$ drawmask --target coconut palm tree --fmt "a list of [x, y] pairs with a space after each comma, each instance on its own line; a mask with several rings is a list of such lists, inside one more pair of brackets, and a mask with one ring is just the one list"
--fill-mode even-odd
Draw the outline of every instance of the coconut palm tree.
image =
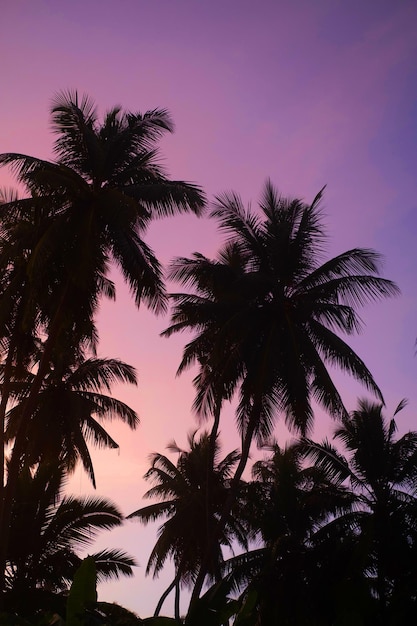
[[[6, 578], [12, 576], [12, 588], [5, 597], [5, 602], [11, 599], [19, 605], [22, 601], [22, 593], [28, 594], [35, 604], [49, 601], [55, 606], [55, 597], [49, 598], [51, 591], [39, 591], [37, 586], [28, 587], [31, 580], [33, 565], [28, 551], [33, 550], [33, 559], [38, 559], [37, 549], [44, 551], [39, 567], [47, 567], [52, 580], [63, 567], [61, 560], [67, 564], [67, 571], [71, 572], [79, 566], [80, 558], [65, 552], [66, 546], [59, 543], [55, 546], [51, 528], [71, 539], [73, 535], [69, 531], [85, 525], [92, 539], [95, 535], [88, 525], [97, 523], [93, 519], [105, 520], [106, 503], [99, 499], [81, 501], [65, 499], [57, 511], [58, 520], [45, 530], [40, 529], [51, 519], [51, 508], [59, 498], [64, 471], [72, 472], [80, 459], [95, 486], [94, 470], [88, 446], [90, 442], [102, 447], [119, 447], [100, 422], [114, 418], [121, 419], [134, 429], [139, 421], [136, 413], [122, 402], [102, 392], [109, 391], [114, 382], [128, 382], [136, 385], [136, 376], [133, 368], [115, 359], [89, 359], [73, 363], [55, 362], [38, 395], [36, 407], [27, 426], [24, 453], [20, 460], [18, 484], [13, 500], [10, 528], [11, 533], [8, 565], [6, 560]], [[27, 371], [26, 376], [12, 381], [10, 399], [13, 404], [7, 415], [6, 441], [12, 442], [19, 427], [25, 395], [25, 387], [29, 387], [35, 374]], [[119, 565], [123, 572], [124, 556], [116, 551], [105, 551], [96, 555], [100, 575], [117, 573]], [[31, 525], [32, 532], [26, 534], [27, 541], [21, 548], [18, 541], [19, 533], [23, 533], [23, 520]], [[20, 561], [15, 561], [10, 555], [10, 550], [17, 551]], [[45, 548], [45, 542], [51, 542], [51, 550]], [[69, 523], [68, 532], [62, 525]]]
[[[366, 365], [341, 337], [340, 333], [351, 335], [359, 331], [361, 326], [357, 308], [368, 301], [397, 294], [398, 290], [393, 282], [379, 277], [380, 257], [376, 252], [366, 249], [352, 249], [324, 262], [322, 256], [325, 236], [320, 207], [321, 191], [311, 205], [281, 197], [268, 180], [257, 212], [244, 209], [241, 199], [235, 194], [226, 194], [217, 198], [212, 214], [228, 237], [215, 260], [211, 260], [197, 253], [191, 258], [176, 258], [171, 269], [171, 277], [192, 289], [192, 293], [172, 294], [174, 305], [171, 326], [163, 333], [167, 336], [180, 331], [191, 331], [194, 335], [185, 348], [179, 372], [194, 364], [200, 365], [195, 381], [197, 391], [194, 407], [202, 417], [214, 414], [213, 437], [218, 430], [221, 404], [238, 392], [237, 420], [242, 439], [241, 457], [233, 483], [238, 484], [247, 462], [252, 441], [256, 437], [259, 443], [271, 434], [277, 415], [284, 413], [288, 426], [305, 434], [313, 424], [313, 399], [334, 417], [346, 417], [346, 408], [327, 368], [336, 366], [362, 383], [381, 400], [382, 395]], [[196, 596], [204, 578], [204, 570], [195, 589]]]
[[[33, 377], [32, 373], [40, 360], [42, 342], [40, 334], [43, 330], [44, 312], [40, 303], [48, 298], [49, 290], [42, 276], [38, 276], [37, 284], [30, 280], [30, 257], [37, 244], [51, 224], [52, 213], [47, 206], [40, 201], [31, 198], [25, 205], [26, 210], [20, 218], [11, 212], [0, 221], [0, 262], [2, 277], [0, 288], [1, 296], [0, 314], [1, 378], [0, 423], [1, 448], [0, 513], [0, 525], [3, 529], [0, 547], [0, 588], [4, 589], [4, 572], [10, 522], [11, 508], [22, 458], [22, 444], [19, 453], [14, 455], [14, 467], [12, 472], [10, 462], [8, 475], [10, 486], [8, 501], [6, 503], [5, 480], [6, 411], [11, 405], [24, 402], [24, 395]], [[1, 199], [2, 207], [19, 202], [15, 194], [7, 198], [4, 194]], [[0, 605], [4, 597], [0, 596]]]
[[252, 624], [333, 624], [335, 617], [335, 603], [331, 596], [347, 582], [346, 571], [332, 555], [346, 553], [347, 537], [338, 537], [325, 561], [320, 536], [332, 518], [351, 510], [353, 501], [352, 495], [331, 472], [327, 472], [322, 468], [305, 465], [302, 451], [297, 442], [282, 448], [275, 442], [270, 448], [270, 454], [266, 459], [256, 462], [252, 469], [253, 481], [247, 485], [245, 510], [257, 541], [253, 549], [228, 561], [224, 567], [231, 590], [240, 593], [240, 604], [251, 604]]
[[268, 181], [258, 213], [245, 211], [239, 198], [233, 194], [219, 197], [212, 213], [229, 237], [214, 261], [196, 253], [191, 259], [179, 258], [172, 263], [170, 275], [195, 291], [191, 294], [172, 294], [174, 305], [171, 325], [164, 333], [165, 337], [183, 330], [194, 330], [195, 336], [185, 348], [179, 372], [194, 363], [200, 364], [200, 372], [196, 379], [197, 391], [195, 406], [202, 416], [212, 412], [219, 392], [228, 400], [239, 386], [238, 422], [242, 432], [250, 431], [262, 441], [270, 435], [277, 412], [284, 412], [288, 425], [300, 432], [307, 432], [313, 420], [312, 399], [316, 400], [333, 416], [345, 416], [346, 410], [325, 366], [337, 366], [353, 376], [379, 397], [381, 393], [365, 364], [336, 333], [340, 332], [350, 335], [360, 330], [361, 324], [356, 309], [367, 301], [397, 294], [399, 289], [390, 281], [379, 277], [380, 256], [371, 250], [352, 249], [320, 265], [325, 234], [319, 207], [321, 192], [310, 205], [281, 198]]
[[[34, 466], [39, 463], [50, 463], [59, 459], [70, 473], [74, 470], [78, 461], [81, 461], [94, 486], [96, 486], [93, 466], [88, 447], [89, 441], [99, 447], [117, 448], [118, 445], [102, 426], [101, 422], [116, 418], [123, 421], [134, 430], [138, 424], [139, 420], [136, 412], [124, 403], [102, 392], [110, 393], [113, 383], [123, 383], [136, 384], [136, 374], [134, 368], [116, 359], [96, 359], [91, 358], [78, 362], [53, 362], [53, 368], [44, 380], [43, 385], [37, 397], [37, 404], [26, 429], [26, 441], [21, 461], [23, 465]], [[24, 402], [17, 401], [7, 414], [6, 441], [12, 443], [19, 428]], [[18, 399], [26, 397], [25, 387], [30, 387], [34, 375], [29, 372], [23, 381], [16, 385]], [[69, 352], [64, 355], [68, 358]]]
[[[219, 459], [219, 447], [216, 441], [214, 464], [212, 468], [210, 499], [207, 498], [208, 467], [207, 458], [211, 453], [211, 443], [207, 432], [197, 438], [194, 432], [189, 438], [189, 450], [180, 450], [175, 443], [168, 447], [179, 454], [176, 465], [164, 455], [158, 454], [152, 455], [152, 466], [145, 475], [145, 479], [156, 483], [143, 496], [148, 499], [155, 498], [160, 501], [139, 509], [128, 516], [128, 519], [136, 518], [145, 524], [163, 517], [167, 518], [159, 528], [157, 541], [148, 560], [146, 572], [157, 576], [169, 557], [173, 560], [175, 567], [175, 576], [173, 582], [163, 594], [156, 608], [155, 615], [158, 615], [165, 599], [172, 590], [176, 590], [175, 609], [176, 618], [179, 619], [179, 597], [180, 585], [190, 586], [194, 581], [214, 531], [214, 527], [221, 513], [228, 495], [229, 483], [232, 471], [238, 460], [238, 455], [236, 451], [229, 453], [223, 460]], [[222, 533], [210, 555], [208, 570], [210, 577], [217, 580], [221, 578], [220, 565], [223, 561], [222, 546], [232, 547], [232, 542], [237, 541], [245, 546], [246, 542], [245, 530], [239, 521], [239, 517], [236, 513], [228, 517]]]
[[345, 454], [326, 441], [319, 445], [307, 439], [303, 445], [305, 454], [320, 467], [348, 482], [351, 491], [355, 494], [357, 509], [354, 514], [342, 518], [337, 522], [343, 531], [354, 532], [357, 544], [356, 551], [361, 556], [363, 569], [372, 585], [374, 597], [379, 601], [373, 621], [379, 624], [391, 623], [396, 614], [406, 621], [417, 616], [417, 596], [415, 592], [417, 581], [416, 557], [417, 537], [417, 432], [411, 431], [399, 438], [394, 437], [398, 427], [394, 416], [404, 407], [404, 402], [400, 403], [391, 420], [384, 418], [382, 405], [361, 400], [357, 409], [335, 431], [335, 440], [342, 444]]
[[151, 219], [181, 211], [200, 213], [204, 203], [204, 195], [198, 187], [179, 181], [169, 180], [158, 162], [157, 142], [164, 133], [172, 131], [173, 126], [168, 111], [157, 109], [144, 113], [125, 113], [117, 106], [108, 112], [100, 124], [94, 103], [87, 96], [79, 97], [77, 93], [65, 92], [57, 95], [52, 105], [52, 127], [57, 136], [54, 148], [57, 160], [52, 162], [21, 154], [9, 153], [0, 155], [0, 165], [10, 165], [19, 182], [28, 190], [29, 196], [21, 200], [14, 198], [0, 205], [0, 222], [9, 224], [21, 220], [34, 205], [42, 205], [51, 217], [49, 224], [27, 256], [27, 279], [36, 294], [44, 294], [39, 303], [42, 326], [37, 330], [46, 336], [31, 387], [27, 394], [9, 465], [8, 480], [2, 503], [0, 531], [5, 544], [7, 540], [13, 494], [16, 487], [19, 464], [24, 452], [27, 424], [36, 407], [37, 396], [53, 361], [62, 350], [60, 342], [76, 345], [90, 344], [94, 349], [97, 339], [93, 318], [101, 295], [114, 297], [114, 286], [107, 277], [111, 261], [118, 266], [128, 284], [137, 305], [144, 301], [153, 311], [165, 310], [166, 299], [160, 266], [152, 251], [142, 238]]
[[[123, 113], [118, 106], [107, 113], [102, 124], [99, 123], [94, 103], [86, 96], [79, 98], [77, 93], [66, 92], [57, 95], [52, 108], [52, 127], [57, 136], [54, 148], [57, 162], [49, 162], [33, 157], [12, 153], [0, 155], [0, 164], [11, 165], [19, 183], [25, 185], [32, 197], [1, 203], [0, 218], [6, 222], [23, 216], [34, 202], [42, 202], [53, 214], [53, 220], [32, 251], [29, 266], [30, 279], [37, 280], [45, 275], [44, 268], [53, 266], [55, 276], [50, 276], [46, 285], [50, 310], [45, 311], [45, 330], [48, 337], [38, 371], [37, 382], [26, 410], [30, 414], [31, 405], [48, 368], [48, 364], [59, 334], [71, 329], [74, 340], [77, 320], [81, 320], [83, 328], [87, 319], [91, 319], [101, 294], [114, 296], [114, 286], [106, 280], [110, 259], [119, 266], [138, 306], [143, 301], [155, 311], [165, 308], [165, 295], [158, 261], [141, 237], [152, 218], [188, 210], [199, 213], [204, 205], [204, 196], [198, 187], [179, 181], [170, 181], [159, 164], [156, 143], [163, 133], [174, 127], [167, 111], [158, 109], [142, 114]], [[76, 305], [77, 316], [67, 314], [68, 309], [73, 312]]]
[[[27, 466], [20, 472], [16, 497], [13, 503], [11, 533], [7, 556], [6, 585], [6, 603], [10, 609], [15, 608], [30, 615], [34, 608], [39, 609], [44, 601], [47, 607], [53, 594], [59, 594], [68, 590], [74, 575], [82, 560], [79, 552], [90, 546], [100, 531], [120, 526], [122, 519], [120, 512], [112, 503], [100, 498], [77, 498], [63, 494], [66, 481], [66, 471], [61, 463], [41, 464], [33, 471]], [[95, 561], [98, 581], [132, 575], [133, 558], [118, 550], [103, 550], [92, 555]]]

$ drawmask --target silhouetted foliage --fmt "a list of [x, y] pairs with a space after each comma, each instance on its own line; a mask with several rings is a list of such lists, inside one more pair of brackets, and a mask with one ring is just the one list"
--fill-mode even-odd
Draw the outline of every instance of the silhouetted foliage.
[[[62, 608], [62, 594], [69, 589], [74, 576], [82, 561], [79, 552], [92, 544], [100, 531], [120, 526], [122, 522], [121, 513], [113, 504], [103, 498], [77, 498], [62, 495], [66, 484], [64, 465], [44, 465], [32, 471], [28, 466], [20, 472], [16, 497], [13, 503], [11, 532], [7, 559], [6, 582], [6, 602], [8, 607], [16, 609], [23, 615], [30, 616], [35, 609], [51, 607]], [[120, 550], [103, 550], [92, 555], [99, 580], [133, 575], [134, 559]]]

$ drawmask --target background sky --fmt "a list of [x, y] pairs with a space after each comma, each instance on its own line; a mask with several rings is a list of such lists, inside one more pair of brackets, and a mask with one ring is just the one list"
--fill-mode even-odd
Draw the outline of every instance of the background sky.
[[[56, 91], [73, 87], [94, 97], [102, 113], [117, 103], [134, 112], [160, 107], [170, 110], [177, 130], [160, 143], [170, 177], [199, 183], [210, 197], [233, 189], [254, 206], [268, 176], [283, 194], [310, 200], [327, 184], [323, 205], [331, 255], [359, 246], [375, 248], [385, 256], [384, 276], [398, 282], [402, 297], [369, 306], [361, 313], [367, 328], [351, 343], [373, 373], [384, 394], [389, 416], [403, 397], [409, 398], [409, 405], [398, 417], [399, 430], [417, 429], [417, 360], [414, 343], [417, 335], [416, 252], [417, 202], [417, 4], [412, 0], [116, 0], [3, 0], [1, 4], [0, 73], [0, 149], [51, 159], [53, 138], [49, 129], [49, 105]], [[174, 378], [186, 337], [159, 338], [170, 318], [154, 318], [144, 309], [137, 311], [119, 279], [117, 303], [103, 303], [99, 314], [100, 356], [117, 357], [137, 367], [140, 385], [135, 389], [118, 388], [114, 394], [138, 410], [142, 422], [135, 434], [115, 423], [109, 427], [121, 450], [96, 453], [97, 492], [115, 501], [126, 515], [140, 507], [146, 486], [142, 480], [151, 451], [163, 452], [171, 439], [185, 447], [187, 433], [197, 426], [191, 411], [193, 372]], [[123, 529], [102, 535], [99, 545], [123, 548], [135, 556], [140, 565], [134, 579], [100, 586], [99, 599], [118, 602], [144, 617], [150, 614], [172, 574], [169, 570], [155, 583], [143, 576], [156, 530], [128, 521]], [[188, 215], [159, 221], [150, 228], [147, 240], [162, 262], [197, 251], [213, 257], [221, 240], [214, 223]], [[221, 428], [224, 454], [238, 445], [232, 410], [227, 410]], [[345, 377], [335, 377], [350, 411], [365, 392]], [[87, 477], [78, 469], [70, 485], [76, 496], [91, 492]], [[327, 418], [317, 414], [315, 436], [321, 438], [333, 427]], [[282, 443], [289, 435], [279, 421], [275, 434]], [[11, 177], [2, 169], [0, 186], [11, 186]]]

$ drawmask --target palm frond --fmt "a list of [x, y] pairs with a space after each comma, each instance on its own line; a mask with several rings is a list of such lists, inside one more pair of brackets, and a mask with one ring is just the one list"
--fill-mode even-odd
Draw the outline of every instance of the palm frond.
[[299, 449], [302, 455], [310, 460], [318, 467], [322, 470], [329, 479], [338, 483], [342, 483], [352, 475], [347, 459], [332, 445], [325, 439], [320, 445], [310, 439], [302, 438], [299, 445]]
[[148, 180], [141, 183], [131, 184], [125, 187], [125, 192], [132, 197], [138, 199], [143, 207], [156, 217], [163, 217], [175, 215], [178, 211], [185, 212], [190, 211], [197, 215], [202, 215], [206, 202], [206, 198], [201, 188], [196, 185], [181, 181], [172, 181], [156, 176], [152, 178], [148, 175]]
[[134, 574], [132, 568], [137, 565], [135, 559], [122, 550], [113, 550], [107, 549], [92, 554], [91, 556], [94, 560], [96, 566], [97, 578], [97, 582], [99, 583], [114, 579], [118, 580], [121, 576], [132, 577]]
[[89, 392], [79, 392], [79, 395], [90, 402], [91, 412], [96, 414], [101, 419], [106, 419], [111, 420], [116, 418], [121, 420], [128, 425], [131, 429], [135, 429], [139, 423], [139, 418], [136, 412], [123, 402], [110, 396], [107, 396], [102, 394]]
[[128, 515], [126, 519], [138, 518], [140, 522], [145, 525], [173, 512], [175, 509], [176, 499], [172, 500], [168, 500], [163, 502], [158, 502], [141, 508], [135, 511]]
[[372, 375], [364, 363], [348, 345], [339, 337], [329, 329], [318, 323], [314, 320], [311, 320], [309, 326], [309, 333], [317, 347], [319, 351], [327, 362], [336, 365], [344, 371], [352, 375], [374, 393], [379, 400], [383, 401], [382, 394]]
[[75, 389], [86, 391], [100, 391], [103, 387], [110, 392], [112, 384], [121, 383], [125, 383], [137, 385], [137, 378], [135, 368], [117, 359], [95, 359], [91, 358], [84, 361], [73, 371], [69, 375], [66, 380], [67, 385]]
[[138, 236], [133, 228], [111, 234], [112, 241], [111, 245], [114, 258], [122, 273], [131, 291], [138, 306], [143, 299], [151, 309], [156, 312], [164, 312], [167, 306], [165, 290], [162, 278], [162, 273], [160, 265], [150, 248]]
[[101, 530], [110, 529], [121, 525], [122, 521], [121, 514], [115, 505], [105, 499], [89, 497], [80, 499], [68, 496], [63, 498], [57, 509], [53, 520], [44, 536], [45, 542], [53, 540], [77, 545], [85, 547], [91, 544]]

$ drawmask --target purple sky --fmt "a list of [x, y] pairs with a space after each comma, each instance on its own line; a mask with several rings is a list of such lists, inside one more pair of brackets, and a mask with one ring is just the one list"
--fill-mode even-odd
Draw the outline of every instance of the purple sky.
[[[52, 136], [49, 131], [49, 104], [56, 90], [74, 88], [92, 95], [103, 112], [117, 103], [134, 112], [162, 106], [169, 109], [177, 126], [175, 134], [164, 139], [161, 146], [170, 176], [202, 184], [209, 197], [233, 189], [255, 205], [266, 177], [270, 177], [283, 194], [300, 196], [309, 202], [323, 185], [327, 184], [324, 203], [331, 255], [355, 246], [372, 247], [385, 254], [384, 275], [399, 283], [402, 297], [365, 308], [363, 316], [367, 329], [351, 343], [369, 366], [384, 394], [389, 415], [403, 396], [410, 399], [408, 407], [397, 419], [401, 430], [417, 429], [417, 364], [414, 342], [417, 335], [416, 254], [417, 199], [417, 6], [414, 0], [258, 0], [74, 0], [70, 3], [53, 0], [2, 0], [0, 130], [1, 152], [14, 151], [51, 159]], [[138, 367], [139, 389], [118, 389], [116, 394], [137, 409], [143, 423], [133, 435], [118, 424], [109, 428], [121, 445], [120, 451], [96, 454], [98, 493], [114, 499], [126, 514], [140, 507], [148, 453], [163, 450], [170, 439], [185, 445], [187, 432], [196, 425], [190, 410], [193, 395], [192, 372], [174, 380], [184, 341], [182, 337], [161, 340], [158, 335], [168, 324], [168, 317], [155, 319], [143, 309], [138, 314], [121, 284], [116, 304], [104, 303], [100, 313], [101, 355], [120, 358]], [[144, 616], [151, 615], [160, 593], [171, 577], [170, 571], [156, 583], [142, 578], [155, 533], [130, 522], [124, 529], [103, 536], [101, 545], [122, 547], [134, 554], [141, 565], [134, 579], [100, 587], [100, 599], [118, 602]], [[214, 256], [220, 240], [214, 225], [207, 220], [184, 216], [155, 223], [149, 231], [148, 241], [163, 262], [195, 250]], [[354, 410], [357, 397], [366, 395], [361, 388], [338, 376], [347, 407]], [[232, 411], [227, 411], [222, 429], [225, 452], [237, 445]], [[89, 492], [87, 477], [79, 470], [74, 477], [71, 490], [78, 495]], [[319, 416], [315, 436], [320, 437], [328, 430], [329, 420]], [[0, 171], [0, 186], [12, 184], [6, 170]], [[281, 442], [288, 435], [281, 424], [275, 433]]]

